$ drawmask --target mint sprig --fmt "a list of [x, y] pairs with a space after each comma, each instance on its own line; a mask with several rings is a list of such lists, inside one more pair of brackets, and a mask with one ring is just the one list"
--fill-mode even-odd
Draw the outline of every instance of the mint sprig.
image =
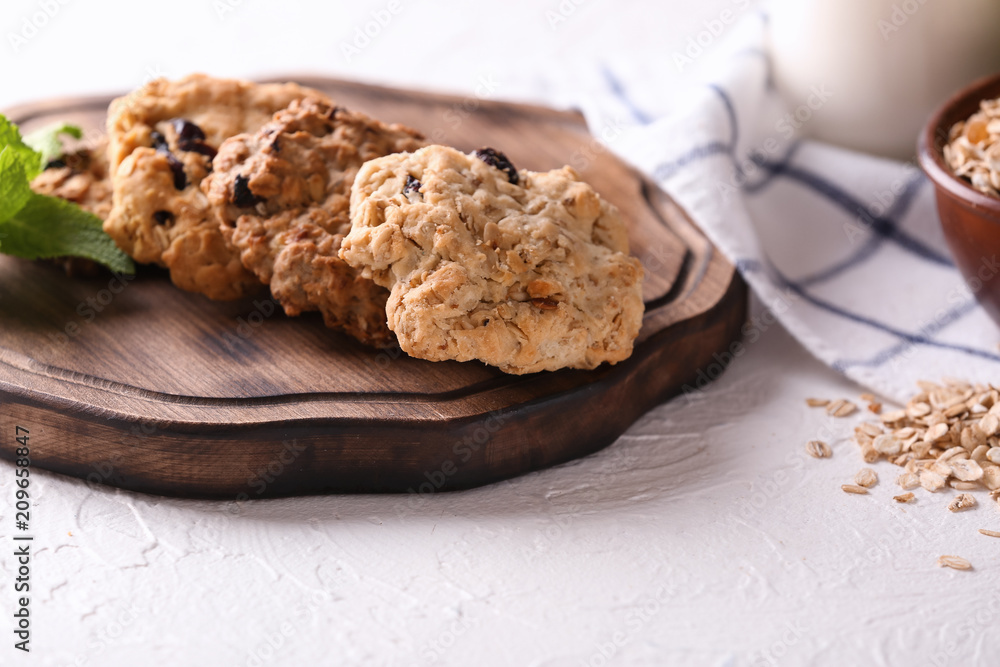
[[82, 136], [79, 128], [62, 124], [48, 128], [23, 139], [16, 125], [0, 114], [0, 252], [28, 259], [37, 259], [69, 256], [82, 257], [98, 262], [117, 273], [134, 273], [135, 267], [131, 259], [115, 245], [112, 239], [103, 232], [101, 219], [72, 203], [58, 198], [38, 194], [32, 191], [30, 183], [50, 160], [57, 158], [63, 153], [60, 135]]

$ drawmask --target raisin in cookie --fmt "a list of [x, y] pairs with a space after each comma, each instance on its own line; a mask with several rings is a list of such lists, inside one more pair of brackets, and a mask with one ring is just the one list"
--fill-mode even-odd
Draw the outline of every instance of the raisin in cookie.
[[399, 125], [387, 125], [362, 114], [331, 105], [324, 100], [308, 98], [292, 104], [254, 134], [242, 134], [224, 142], [215, 161], [215, 172], [203, 182], [203, 189], [219, 215], [227, 239], [240, 251], [243, 265], [268, 285], [289, 316], [319, 309], [329, 327], [343, 330], [367, 344], [382, 345], [394, 341], [385, 323], [385, 303], [389, 293], [361, 275], [337, 256], [343, 236], [350, 229], [350, 188], [356, 174], [365, 161], [399, 151], [414, 150], [425, 144], [416, 131]]
[[627, 231], [616, 209], [606, 202], [569, 167], [547, 172], [517, 171], [502, 153], [487, 148], [470, 155], [442, 146], [430, 146], [411, 154], [393, 155], [368, 162], [357, 175], [352, 192], [352, 229], [342, 244], [341, 257], [391, 291], [387, 306], [388, 323], [407, 354], [432, 361], [478, 359], [509, 373], [518, 374], [569, 367], [587, 369], [629, 357], [643, 314], [641, 264], [628, 254]]
[[261, 84], [193, 75], [177, 81], [154, 80], [136, 92], [112, 102], [108, 120], [110, 170], [113, 184], [113, 206], [104, 228], [117, 244], [138, 262], [159, 264], [168, 268], [174, 283], [180, 288], [222, 300], [235, 299], [262, 289], [259, 281], [240, 263], [239, 254], [224, 238], [199, 183], [210, 173], [217, 148], [230, 136], [258, 130], [277, 111], [307, 94], [322, 95], [294, 84]]

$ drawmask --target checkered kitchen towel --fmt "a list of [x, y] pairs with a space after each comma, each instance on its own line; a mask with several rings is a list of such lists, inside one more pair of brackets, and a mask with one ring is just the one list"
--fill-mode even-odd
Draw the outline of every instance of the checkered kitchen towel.
[[[915, 380], [954, 377], [997, 383], [1000, 378], [1000, 331], [979, 306], [953, 264], [938, 224], [932, 187], [914, 163], [904, 164], [797, 138], [796, 128], [821, 109], [827, 91], [819, 87], [800, 107], [788, 108], [772, 86], [768, 59], [764, 48], [766, 16], [748, 17], [729, 38], [728, 50], [711, 79], [665, 118], [653, 122], [634, 110], [637, 124], [611, 147], [648, 173], [688, 211], [713, 241], [734, 263], [762, 301], [797, 339], [823, 362], [882, 395], [901, 400], [912, 394]], [[628, 87], [612, 79], [610, 87], [623, 105], [630, 105]]]

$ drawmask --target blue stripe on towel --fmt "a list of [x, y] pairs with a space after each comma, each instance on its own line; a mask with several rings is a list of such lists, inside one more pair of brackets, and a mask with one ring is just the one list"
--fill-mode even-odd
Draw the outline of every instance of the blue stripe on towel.
[[634, 102], [628, 94], [622, 81], [605, 65], [602, 69], [602, 73], [613, 95], [628, 109], [634, 120], [643, 125], [649, 125], [653, 120], [653, 118], [641, 110]]
[[[874, 356], [871, 360], [836, 360], [833, 365], [836, 370], [842, 371], [851, 366], [861, 365], [876, 367], [885, 363], [898, 356], [914, 345], [921, 345], [960, 352], [968, 355], [1000, 362], [1000, 355], [979, 349], [934, 340], [928, 336], [936, 332], [976, 309], [972, 302], [960, 305], [948, 311], [940, 318], [922, 328], [920, 332], [910, 333], [851, 311], [810, 294], [803, 286], [788, 279], [772, 264], [767, 263], [766, 272], [772, 275], [776, 282], [787, 288], [819, 309], [897, 337], [901, 341]], [[738, 270], [748, 273], [765, 272], [764, 263], [755, 259], [743, 259], [736, 262]]]
[[722, 87], [717, 84], [709, 84], [708, 88], [714, 92], [721, 100], [726, 111], [730, 129], [730, 138], [729, 145], [734, 154], [738, 144], [740, 132], [739, 131], [739, 125], [735, 108], [729, 95]]
[[661, 181], [669, 179], [681, 169], [693, 163], [713, 155], [722, 155], [731, 156], [731, 147], [720, 142], [713, 142], [705, 145], [696, 146], [672, 161], [663, 163], [656, 167], [653, 173], [654, 178]]
[[[848, 368], [860, 366], [872, 368], [878, 367], [900, 356], [917, 344], [922, 344], [923, 341], [904, 340], [885, 349], [866, 359], [844, 359], [838, 360], [832, 365], [836, 370], [843, 371]], [[948, 311], [940, 318], [931, 324], [921, 329], [920, 335], [925, 338], [977, 309], [977, 304], [972, 300]], [[996, 361], [1000, 361], [1000, 357], [987, 351], [960, 346], [934, 342], [936, 346], [963, 352], [971, 355]]]
[[[870, 209], [839, 186], [814, 173], [800, 167], [793, 166], [787, 162], [765, 163], [761, 166], [773, 172], [771, 177], [754, 186], [755, 192], [761, 189], [776, 177], [782, 175], [809, 188], [827, 199], [851, 215], [852, 219], [868, 226], [873, 232], [894, 242], [902, 248], [926, 260], [943, 266], [952, 267], [953, 264], [949, 258], [902, 230], [892, 218], [886, 215], [878, 216], [873, 215]], [[897, 203], [905, 210], [920, 189], [915, 185], [906, 188], [897, 199]]]

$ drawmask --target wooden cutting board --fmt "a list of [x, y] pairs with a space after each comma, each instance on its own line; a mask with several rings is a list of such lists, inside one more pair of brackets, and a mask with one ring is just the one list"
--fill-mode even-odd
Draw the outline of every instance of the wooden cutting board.
[[[422, 130], [430, 139], [469, 151], [487, 145], [504, 150], [519, 168], [545, 170], [571, 164], [630, 221], [631, 249], [646, 268], [644, 325], [632, 358], [613, 367], [511, 376], [477, 363], [435, 363], [409, 358], [396, 350], [371, 350], [323, 327], [319, 316], [285, 317], [267, 295], [221, 304], [174, 288], [163, 271], [145, 267], [127, 285], [110, 277], [70, 280], [56, 267], [0, 256], [0, 456], [14, 459], [16, 426], [29, 430], [32, 466], [124, 488], [168, 495], [233, 499], [339, 492], [424, 492], [475, 487], [586, 455], [611, 443], [644, 412], [665, 399], [722, 371], [716, 356], [737, 340], [746, 316], [747, 289], [732, 267], [662, 191], [603, 149], [589, 133], [581, 116], [544, 108], [398, 90], [327, 79], [297, 77], [296, 81], [328, 92], [339, 104]], [[9, 110], [8, 116], [26, 131], [62, 119], [99, 132], [110, 96], [49, 101]]]

